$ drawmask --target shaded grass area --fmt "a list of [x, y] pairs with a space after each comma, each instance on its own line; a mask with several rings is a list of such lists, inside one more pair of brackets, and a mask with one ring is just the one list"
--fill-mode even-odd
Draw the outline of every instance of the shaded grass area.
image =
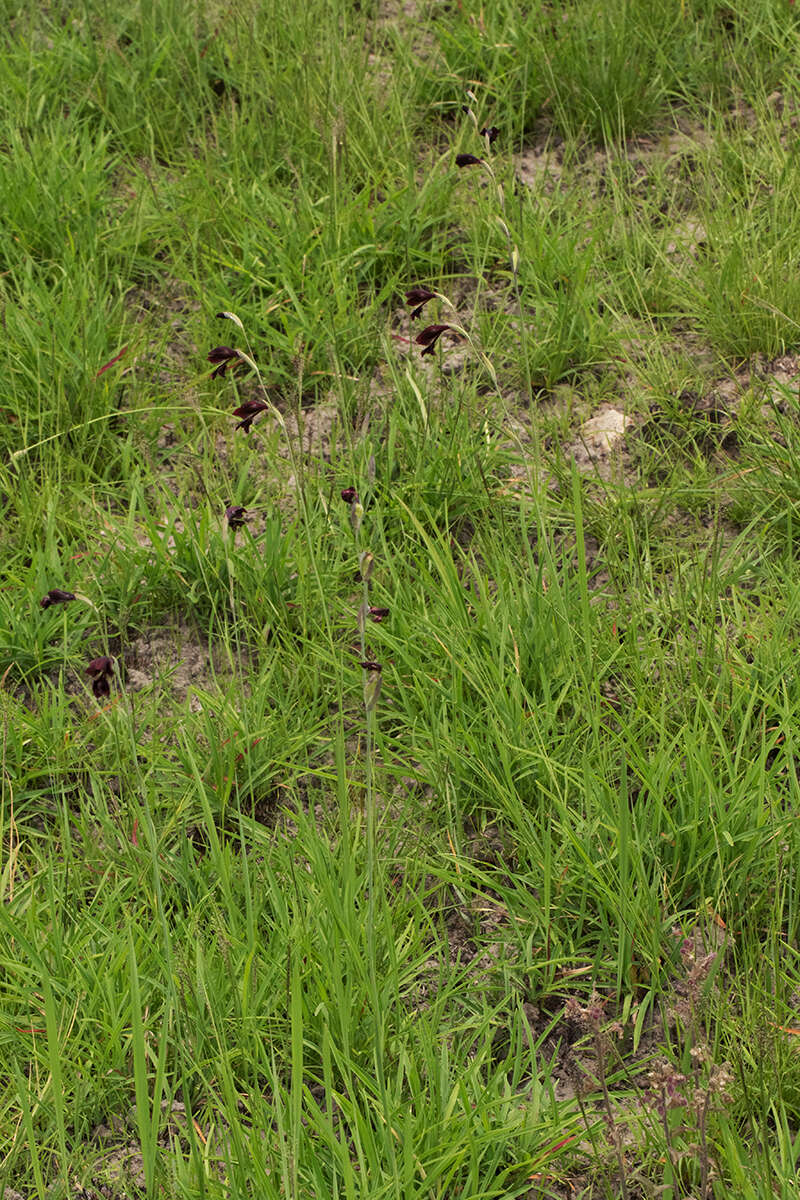
[[[797, 14], [785, 3], [647, 3], [390, 7], [341, 1], [291, 8], [275, 3], [20, 8], [5, 2], [0, 67], [0, 302], [3, 312], [0, 875], [0, 1195], [94, 1196], [793, 1196], [798, 1150], [797, 672], [797, 388], [777, 379], [777, 355], [799, 375], [795, 187]], [[569, 447], [598, 400], [633, 418], [619, 470], [580, 474]], [[84, 669], [98, 655], [114, 659], [110, 697], [92, 695]], [[226, 343], [246, 358], [211, 380], [207, 351]], [[424, 359], [414, 339], [427, 322], [456, 325]], [[402, 295], [420, 282], [437, 292], [413, 325]], [[233, 409], [259, 399], [267, 405], [249, 433], [237, 428]], [[53, 586], [76, 598], [40, 608]]]

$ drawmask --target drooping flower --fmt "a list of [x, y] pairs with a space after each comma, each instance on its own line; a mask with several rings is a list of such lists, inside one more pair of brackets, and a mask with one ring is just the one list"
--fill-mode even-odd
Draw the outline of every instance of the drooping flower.
[[456, 165], [460, 168], [468, 166], [481, 164], [482, 160], [474, 155], [467, 153], [459, 153], [455, 159]]
[[260, 399], [252, 399], [245, 402], [234, 410], [233, 416], [241, 418], [235, 429], [241, 429], [248, 433], [256, 416], [265, 411], [270, 407], [266, 402]]
[[217, 346], [211, 350], [207, 356], [207, 360], [212, 363], [217, 364], [211, 376], [212, 379], [224, 376], [225, 372], [228, 367], [236, 364], [241, 358], [238, 350], [228, 346]]
[[384, 619], [388, 617], [390, 613], [390, 609], [386, 607], [371, 607], [367, 610], [372, 621], [376, 623], [381, 623]]
[[341, 499], [347, 503], [353, 504], [358, 501], [358, 494], [356, 489], [352, 486], [341, 490]]
[[435, 298], [436, 293], [421, 285], [417, 285], [405, 292], [406, 303], [413, 307], [410, 317], [411, 320], [416, 319], [421, 313], [424, 306], [428, 301]]
[[442, 334], [449, 330], [451, 326], [444, 324], [431, 324], [421, 331], [415, 339], [416, 343], [424, 347], [422, 351], [422, 356], [433, 354], [437, 343]]
[[241, 505], [232, 505], [226, 508], [225, 513], [228, 525], [232, 529], [242, 528], [246, 523], [246, 515], [247, 511], [245, 507]]
[[492, 126], [481, 128], [480, 135], [488, 139], [490, 144], [496, 140], [500, 131], [498, 127]]
[[40, 605], [44, 610], [55, 604], [64, 604], [76, 598], [74, 594], [59, 588], [51, 588], [48, 592], [40, 601]]
[[100, 698], [110, 696], [110, 681], [114, 665], [113, 659], [107, 656], [101, 656], [91, 661], [84, 671], [92, 679], [92, 690], [95, 697]]

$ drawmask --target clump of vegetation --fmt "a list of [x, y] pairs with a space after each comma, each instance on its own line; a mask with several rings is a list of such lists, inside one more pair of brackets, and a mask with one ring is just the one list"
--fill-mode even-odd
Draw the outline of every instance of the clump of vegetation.
[[796, 634], [800, 321], [793, 257], [798, 14], [782, 0], [677, 0], [435, 6], [353, 3], [122, 6], [5, 7], [0, 102], [0, 293], [4, 346], [0, 473], [4, 562], [0, 596], [0, 1197], [359, 1197], [769, 1199], [794, 1196], [800, 1147], [797, 764]]

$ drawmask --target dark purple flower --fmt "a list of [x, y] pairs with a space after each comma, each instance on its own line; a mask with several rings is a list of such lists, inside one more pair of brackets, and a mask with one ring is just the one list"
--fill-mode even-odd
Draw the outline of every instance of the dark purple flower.
[[110, 696], [110, 679], [113, 672], [113, 659], [107, 656], [102, 656], [90, 661], [84, 672], [92, 679], [92, 690], [95, 697], [100, 698]]
[[358, 502], [358, 495], [357, 490], [353, 487], [349, 487], [342, 490], [340, 494], [343, 501], [352, 504]]
[[230, 528], [235, 529], [243, 527], [246, 523], [246, 508], [241, 505], [232, 505], [226, 508], [225, 515]]
[[425, 304], [430, 300], [434, 298], [436, 294], [429, 289], [421, 285], [417, 285], [405, 292], [406, 303], [414, 307], [410, 315], [411, 320], [415, 319], [420, 315]]
[[433, 324], [428, 326], [419, 333], [415, 339], [416, 343], [423, 346], [422, 356], [433, 354], [436, 345], [441, 335], [451, 328], [448, 324]]
[[365, 661], [361, 661], [359, 665], [365, 670], [372, 672], [382, 672], [382, 664], [372, 660], [367, 660]]
[[240, 354], [236, 349], [226, 346], [219, 346], [212, 349], [207, 356], [208, 361], [217, 365], [211, 375], [211, 379], [223, 376], [227, 368], [240, 361]]
[[258, 399], [252, 399], [245, 402], [234, 410], [233, 416], [241, 418], [236, 428], [249, 432], [251, 426], [256, 416], [270, 408], [268, 404], [262, 400]]
[[373, 622], [380, 623], [390, 614], [390, 609], [385, 607], [370, 607], [368, 611], [369, 615]]
[[76, 598], [74, 594], [59, 588], [53, 588], [41, 599], [40, 605], [44, 610], [55, 604], [64, 604]]
[[494, 126], [488, 126], [480, 130], [480, 135], [488, 139], [489, 143], [493, 143], [499, 135], [500, 129]]
[[405, 296], [407, 304], [414, 306], [425, 303], [429, 300], [435, 297], [435, 293], [423, 285], [416, 285], [406, 291]]
[[460, 168], [472, 165], [479, 165], [482, 161], [480, 158], [468, 153], [461, 153], [456, 156], [455, 163]]

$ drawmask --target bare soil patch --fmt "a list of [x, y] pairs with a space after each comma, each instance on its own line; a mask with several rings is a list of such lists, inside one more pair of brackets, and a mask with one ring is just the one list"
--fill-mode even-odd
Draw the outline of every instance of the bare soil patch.
[[[139, 636], [124, 649], [127, 685], [131, 691], [136, 692], [162, 684], [178, 702], [185, 702], [191, 688], [196, 687], [205, 690], [213, 686], [218, 674], [226, 669], [219, 655], [215, 655], [204, 638], [182, 621], [170, 627], [151, 631]], [[189, 700], [191, 711], [200, 711], [200, 702], [193, 694]]]

